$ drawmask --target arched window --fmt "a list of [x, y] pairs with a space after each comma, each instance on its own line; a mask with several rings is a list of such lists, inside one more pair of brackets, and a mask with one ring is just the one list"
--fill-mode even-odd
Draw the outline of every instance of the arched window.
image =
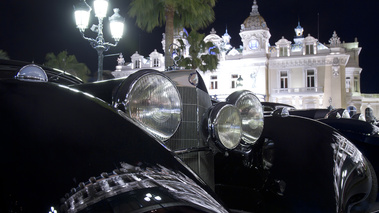
[[359, 82], [358, 77], [354, 77], [354, 92], [359, 92]]
[[134, 65], [135, 69], [141, 68], [141, 60], [135, 60], [135, 65], [134, 63], [135, 67]]
[[312, 44], [307, 44], [306, 46], [305, 44], [306, 50], [305, 54], [308, 55], [315, 54], [314, 49], [314, 45]]
[[276, 45], [276, 49], [278, 50], [277, 57], [283, 57], [290, 56], [291, 42], [286, 39], [283, 36], [279, 41], [275, 43]]
[[153, 61], [153, 67], [159, 67], [160, 66], [159, 59], [158, 58], [154, 58]]
[[350, 77], [346, 77], [345, 83], [346, 91], [348, 94], [350, 91], [351, 85], [351, 81]]

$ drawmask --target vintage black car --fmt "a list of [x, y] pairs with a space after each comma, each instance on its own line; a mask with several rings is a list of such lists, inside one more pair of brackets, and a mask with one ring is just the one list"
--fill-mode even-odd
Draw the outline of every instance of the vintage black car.
[[345, 109], [341, 108], [334, 109], [333, 107], [322, 109], [305, 109], [301, 110], [292, 108], [289, 108], [288, 114], [295, 116], [299, 116], [317, 120], [318, 121], [326, 124], [338, 130], [354, 144], [369, 160], [372, 164], [377, 174], [379, 171], [379, 160], [377, 157], [377, 153], [379, 153], [379, 128], [377, 125], [376, 118], [373, 116], [370, 108], [367, 108], [365, 113], [358, 113], [349, 111]]
[[60, 212], [369, 212], [374, 210], [372, 205], [376, 198], [376, 175], [369, 162], [351, 142], [334, 129], [320, 122], [282, 113], [264, 117], [261, 103], [251, 91], [238, 91], [230, 95], [225, 102], [212, 102], [200, 75], [195, 70], [182, 70], [166, 72], [151, 70], [142, 70], [124, 78], [91, 83], [60, 84], [51, 80], [45, 69], [35, 65], [25, 65], [13, 77], [0, 79], [0, 108], [2, 144], [1, 159], [1, 212], [48, 212], [52, 206]]

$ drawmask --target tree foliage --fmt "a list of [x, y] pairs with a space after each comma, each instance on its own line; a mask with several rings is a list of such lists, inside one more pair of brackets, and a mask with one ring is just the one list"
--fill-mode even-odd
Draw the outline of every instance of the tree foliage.
[[9, 60], [10, 59], [7, 52], [6, 52], [2, 50], [0, 50], [0, 59], [4, 59]]
[[216, 0], [132, 0], [128, 14], [133, 18], [136, 18], [136, 25], [145, 31], [150, 32], [155, 28], [165, 25], [165, 64], [166, 68], [172, 65], [172, 60], [169, 53], [170, 46], [173, 42], [174, 32], [174, 28], [184, 27], [194, 30], [204, 28], [214, 21], [214, 13], [213, 8], [216, 4]]
[[[190, 45], [189, 52], [189, 57], [183, 57], [178, 61], [178, 65], [187, 69], [199, 69], [204, 72], [207, 71], [212, 71], [216, 70], [218, 65], [219, 61], [217, 54], [219, 53], [219, 49], [211, 42], [205, 42], [204, 39], [205, 35], [197, 32], [193, 30], [186, 39]], [[185, 48], [185, 42], [181, 39], [179, 39], [180, 47], [183, 52]]]
[[45, 61], [44, 65], [47, 66], [65, 71], [73, 75], [78, 77], [84, 81], [85, 82], [87, 82], [90, 74], [90, 71], [88, 67], [83, 63], [79, 63], [76, 58], [75, 55], [68, 55], [67, 51], [63, 51], [56, 55], [53, 53], [48, 53], [45, 58], [46, 61]]

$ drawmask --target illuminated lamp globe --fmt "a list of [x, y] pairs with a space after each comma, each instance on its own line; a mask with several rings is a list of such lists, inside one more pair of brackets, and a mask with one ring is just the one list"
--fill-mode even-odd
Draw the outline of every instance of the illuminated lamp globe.
[[94, 6], [95, 16], [101, 19], [105, 17], [106, 17], [106, 15], [108, 7], [108, 0], [95, 0], [94, 2]]
[[77, 27], [82, 33], [88, 27], [89, 19], [91, 10], [92, 10], [90, 6], [87, 4], [85, 0], [81, 0], [78, 4], [74, 6], [75, 12], [75, 19]]
[[111, 34], [115, 41], [119, 41], [122, 37], [124, 28], [124, 19], [123, 17], [119, 15], [119, 10], [118, 8], [114, 8], [114, 14], [109, 18], [110, 24]]

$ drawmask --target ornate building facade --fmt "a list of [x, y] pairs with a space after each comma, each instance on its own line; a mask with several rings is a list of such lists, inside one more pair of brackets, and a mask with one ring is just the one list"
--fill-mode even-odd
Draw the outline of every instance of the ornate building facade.
[[[323, 44], [310, 35], [303, 36], [304, 30], [300, 24], [295, 28], [293, 42], [283, 37], [272, 45], [268, 42], [271, 36], [270, 31], [263, 17], [259, 14], [257, 2], [254, 0], [251, 13], [241, 25], [240, 34], [242, 45], [237, 48], [230, 45], [231, 38], [227, 32], [220, 37], [213, 29], [203, 40], [213, 42], [220, 50], [219, 57], [220, 61], [217, 70], [213, 72], [200, 72], [208, 88], [209, 94], [218, 99], [225, 99], [227, 95], [237, 90], [245, 89], [254, 92], [263, 101], [277, 102], [291, 105], [299, 109], [314, 108], [325, 108], [331, 105], [335, 108], [348, 108], [362, 113], [368, 107], [373, 109], [376, 117], [379, 117], [379, 96], [374, 94], [362, 94], [360, 90], [360, 74], [362, 69], [359, 65], [359, 56], [361, 49], [357, 40], [347, 43], [341, 42], [336, 32], [331, 32], [331, 37], [328, 44]], [[131, 63], [126, 64], [121, 60], [112, 74], [116, 77], [122, 77], [143, 68], [152, 68], [162, 71], [164, 70], [164, 59], [163, 55], [154, 50], [147, 59], [137, 53], [131, 56]], [[177, 38], [185, 39], [182, 34], [178, 34]]]

